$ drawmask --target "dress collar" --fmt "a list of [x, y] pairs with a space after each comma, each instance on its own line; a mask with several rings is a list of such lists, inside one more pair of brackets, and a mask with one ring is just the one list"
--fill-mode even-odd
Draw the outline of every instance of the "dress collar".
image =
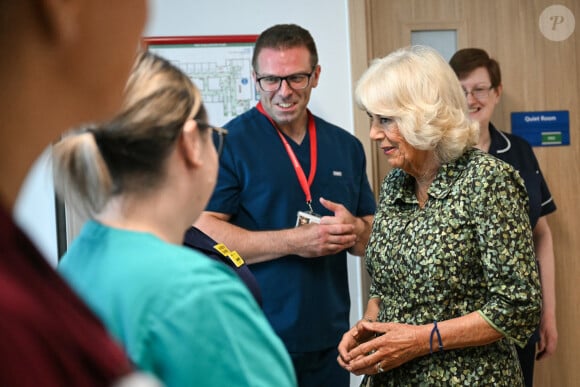
[[[481, 151], [472, 147], [456, 160], [441, 165], [434, 180], [428, 190], [428, 195], [438, 199], [446, 197], [449, 193], [457, 180], [466, 168], [469, 161], [477, 153], [484, 153]], [[390, 204], [400, 201], [406, 203], [418, 203], [415, 194], [415, 178], [400, 169], [393, 170], [393, 175], [386, 180], [386, 185], [393, 185], [385, 199]]]

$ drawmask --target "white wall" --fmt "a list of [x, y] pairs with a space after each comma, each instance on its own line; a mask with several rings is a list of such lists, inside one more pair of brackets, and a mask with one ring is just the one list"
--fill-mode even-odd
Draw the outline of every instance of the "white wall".
[[13, 214], [16, 221], [32, 239], [37, 247], [52, 265], [56, 266], [58, 254], [57, 241], [55, 201], [54, 189], [52, 181], [52, 169], [50, 159], [50, 150], [47, 148], [34, 164], [22, 186], [19, 196], [15, 205]]

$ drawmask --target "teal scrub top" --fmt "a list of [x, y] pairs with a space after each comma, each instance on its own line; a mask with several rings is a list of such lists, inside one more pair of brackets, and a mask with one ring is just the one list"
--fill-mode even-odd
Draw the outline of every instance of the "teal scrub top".
[[231, 269], [188, 248], [166, 243], [152, 234], [111, 228], [90, 220], [63, 258], [58, 269], [101, 319], [112, 334], [124, 347], [132, 361], [141, 369], [153, 373], [169, 387], [198, 386], [296, 386], [292, 363], [281, 341], [275, 334], [255, 301]]

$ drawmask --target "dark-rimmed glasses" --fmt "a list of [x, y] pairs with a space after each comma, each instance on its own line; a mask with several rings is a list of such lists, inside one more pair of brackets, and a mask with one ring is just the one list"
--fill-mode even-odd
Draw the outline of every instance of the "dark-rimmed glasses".
[[301, 73], [293, 74], [283, 77], [268, 75], [270, 76], [257, 77], [256, 81], [257, 81], [261, 89], [266, 92], [273, 92], [279, 90], [283, 81], [285, 81], [290, 88], [294, 90], [301, 90], [307, 88], [310, 82], [311, 77], [314, 73], [314, 69], [309, 73]]
[[204, 122], [194, 119], [198, 125], [202, 129], [211, 129], [213, 133], [213, 139], [216, 150], [219, 158], [221, 156], [225, 142], [225, 138], [228, 133], [228, 130], [220, 127], [216, 127], [208, 124]]
[[470, 91], [465, 90], [467, 89], [463, 89], [464, 94], [466, 98], [471, 94], [473, 98], [477, 99], [478, 100], [482, 100], [486, 99], [489, 95], [489, 92], [494, 88], [493, 86], [485, 87], [479, 86], [474, 88]]

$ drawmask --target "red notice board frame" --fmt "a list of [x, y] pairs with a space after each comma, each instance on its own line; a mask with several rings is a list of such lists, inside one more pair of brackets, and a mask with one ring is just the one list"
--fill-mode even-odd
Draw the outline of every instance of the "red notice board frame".
[[167, 45], [208, 44], [231, 43], [255, 43], [259, 35], [209, 35], [207, 36], [186, 36], [144, 37], [142, 42], [146, 48], [150, 45]]

